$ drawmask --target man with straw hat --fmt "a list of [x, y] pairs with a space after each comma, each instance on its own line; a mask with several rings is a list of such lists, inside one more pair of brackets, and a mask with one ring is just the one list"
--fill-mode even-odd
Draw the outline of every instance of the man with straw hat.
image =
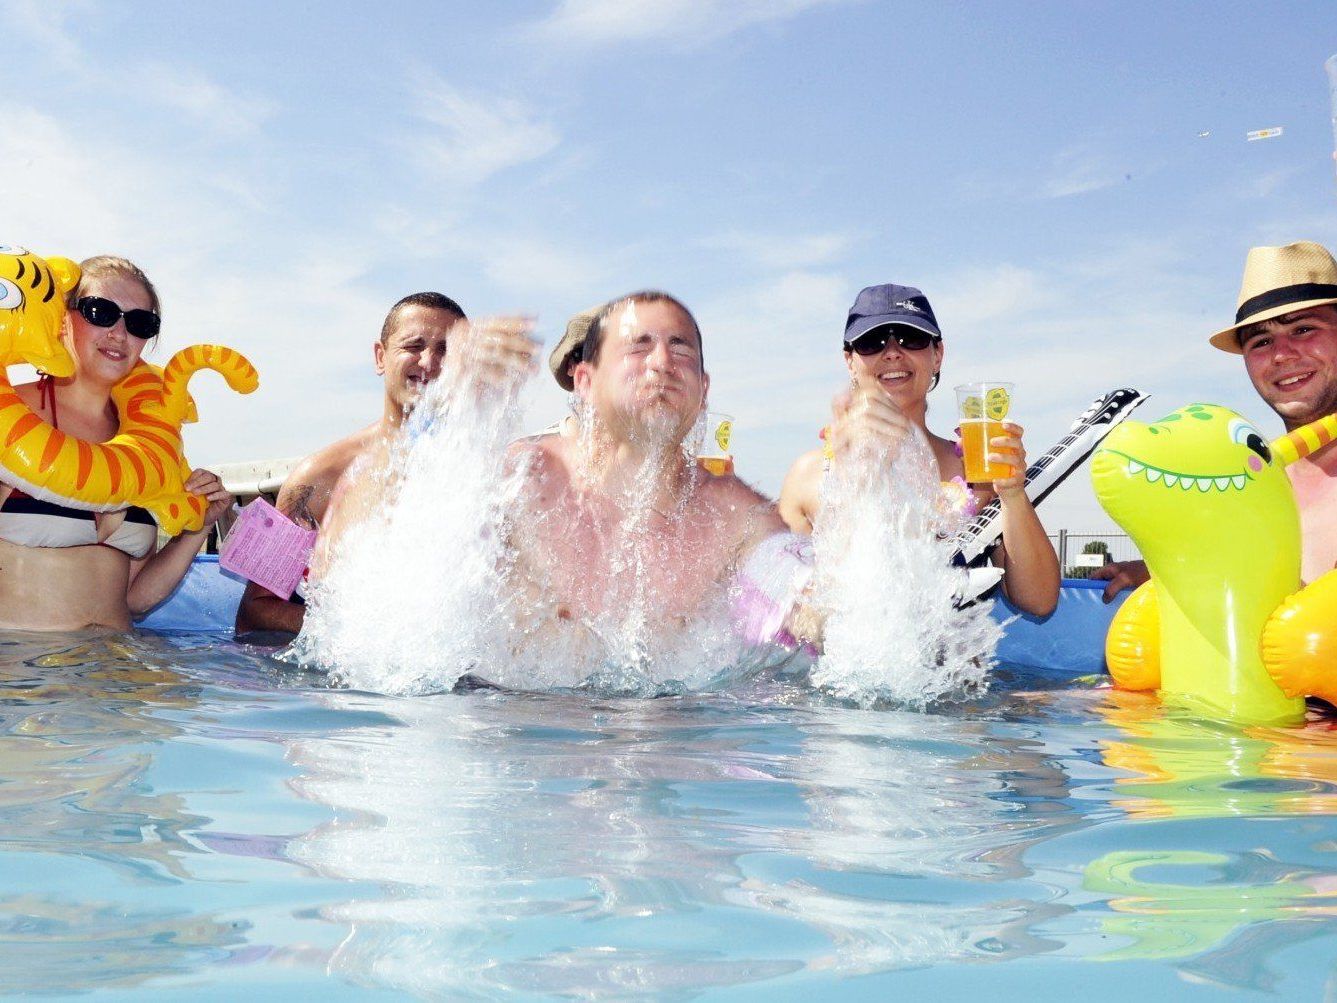
[[[1326, 247], [1308, 240], [1277, 247], [1254, 247], [1248, 253], [1234, 324], [1210, 336], [1213, 347], [1243, 357], [1245, 368], [1256, 391], [1290, 431], [1337, 411], [1337, 262]], [[1302, 578], [1308, 583], [1337, 565], [1337, 447], [1329, 444], [1287, 467], [1300, 512], [1303, 538]], [[1143, 562], [1121, 562], [1099, 570], [1093, 577], [1110, 580], [1104, 599], [1108, 603], [1121, 588], [1133, 587], [1148, 579]]]

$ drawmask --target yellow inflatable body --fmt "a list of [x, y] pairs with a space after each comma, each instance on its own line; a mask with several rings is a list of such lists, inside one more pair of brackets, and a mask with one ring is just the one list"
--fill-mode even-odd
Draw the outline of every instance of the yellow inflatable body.
[[67, 377], [73, 374], [73, 361], [59, 339], [67, 295], [77, 286], [81, 275], [78, 265], [68, 259], [56, 257], [44, 260], [20, 247], [0, 244], [0, 365], [28, 364], [55, 377]]
[[0, 245], [0, 330], [0, 480], [33, 496], [92, 511], [113, 511], [133, 505], [148, 509], [168, 535], [202, 528], [206, 501], [183, 490], [190, 471], [182, 452], [181, 425], [197, 418], [186, 385], [192, 373], [205, 368], [219, 372], [234, 391], [248, 394], [258, 386], [258, 375], [249, 361], [232, 349], [211, 345], [192, 346], [176, 353], [162, 370], [141, 362], [111, 392], [120, 419], [118, 434], [107, 442], [87, 442], [53, 428], [22, 401], [7, 377], [7, 366], [27, 362], [54, 376], [71, 376], [74, 364], [59, 339], [66, 294], [79, 283], [79, 267], [64, 259], [43, 260], [21, 249]]
[[1153, 579], [1132, 595], [1116, 616], [1107, 637], [1106, 659], [1116, 685], [1129, 689], [1154, 689], [1215, 716], [1258, 721], [1294, 722], [1302, 719], [1306, 694], [1337, 702], [1337, 570], [1300, 590], [1300, 523], [1292, 489], [1282, 467], [1337, 439], [1337, 416], [1329, 416], [1269, 443], [1247, 420], [1224, 408], [1195, 403], [1151, 424], [1127, 421], [1108, 436], [1092, 460], [1092, 481], [1103, 508], [1129, 533], [1145, 558]]

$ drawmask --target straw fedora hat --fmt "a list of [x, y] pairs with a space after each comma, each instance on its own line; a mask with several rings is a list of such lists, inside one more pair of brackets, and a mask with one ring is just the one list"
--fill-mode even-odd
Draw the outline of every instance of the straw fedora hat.
[[1242, 354], [1238, 336], [1239, 328], [1316, 306], [1337, 303], [1337, 262], [1326, 248], [1315, 242], [1301, 241], [1278, 247], [1254, 247], [1248, 252], [1234, 325], [1211, 336], [1211, 344], [1227, 353]]
[[607, 304], [602, 304], [575, 314], [569, 321], [563, 335], [549, 356], [549, 368], [557, 383], [565, 390], [569, 392], [573, 390], [573, 381], [567, 371], [571, 353], [580, 351], [590, 328]]

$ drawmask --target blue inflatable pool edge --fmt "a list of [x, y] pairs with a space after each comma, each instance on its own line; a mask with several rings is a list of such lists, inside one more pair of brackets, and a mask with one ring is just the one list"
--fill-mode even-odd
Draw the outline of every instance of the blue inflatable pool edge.
[[[1108, 625], [1126, 593], [1108, 606], [1101, 601], [1104, 583], [1069, 578], [1063, 582], [1058, 608], [1050, 617], [1039, 619], [1019, 613], [1001, 599], [995, 602], [993, 615], [1006, 624], [1005, 635], [997, 651], [1000, 662], [1077, 676], [1103, 672], [1103, 644]], [[142, 628], [163, 633], [231, 633], [245, 581], [220, 568], [217, 555], [200, 555], [172, 596], [137, 624]]]

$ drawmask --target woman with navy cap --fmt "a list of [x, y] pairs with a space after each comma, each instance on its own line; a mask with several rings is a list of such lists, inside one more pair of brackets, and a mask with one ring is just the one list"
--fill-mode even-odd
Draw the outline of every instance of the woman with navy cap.
[[941, 334], [928, 299], [917, 288], [887, 284], [862, 289], [848, 315], [844, 340], [845, 361], [851, 377], [851, 390], [836, 400], [836, 420], [824, 433], [825, 447], [802, 455], [791, 468], [780, 494], [780, 513], [793, 531], [810, 533], [820, 507], [822, 479], [834, 459], [850, 454], [854, 442], [882, 441], [888, 461], [895, 456], [906, 435], [916, 428], [932, 450], [944, 488], [967, 511], [999, 497], [1003, 517], [1003, 541], [989, 557], [1004, 572], [1001, 585], [1009, 601], [1023, 612], [1045, 616], [1056, 607], [1060, 582], [1057, 556], [1024, 489], [1025, 456], [1021, 426], [1006, 422], [1007, 435], [991, 439], [991, 462], [1007, 464], [1014, 474], [986, 485], [967, 485], [957, 442], [933, 433], [926, 425], [927, 396], [938, 384], [944, 351]]

